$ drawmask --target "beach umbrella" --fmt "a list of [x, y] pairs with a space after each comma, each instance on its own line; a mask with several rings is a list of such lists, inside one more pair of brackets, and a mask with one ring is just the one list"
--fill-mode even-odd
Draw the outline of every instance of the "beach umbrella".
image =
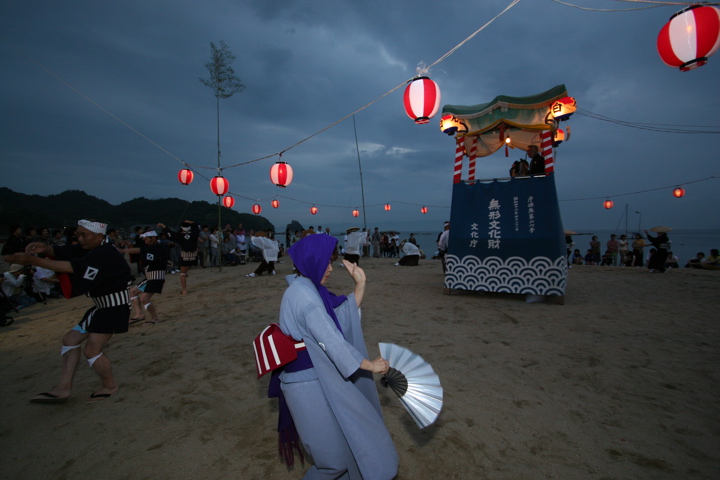
[[346, 233], [350, 233], [355, 232], [360, 230], [360, 227], [351, 227], [346, 230]]
[[431, 366], [419, 355], [403, 347], [388, 343], [379, 343], [380, 355], [389, 362], [390, 366], [389, 370], [381, 380], [382, 385], [387, 387], [397, 394], [402, 404], [420, 428], [424, 428], [435, 422], [442, 408], [443, 402], [443, 390], [439, 378]]
[[650, 231], [652, 231], [656, 233], [666, 233], [672, 231], [672, 229], [671, 227], [663, 226], [656, 226], [650, 229]]

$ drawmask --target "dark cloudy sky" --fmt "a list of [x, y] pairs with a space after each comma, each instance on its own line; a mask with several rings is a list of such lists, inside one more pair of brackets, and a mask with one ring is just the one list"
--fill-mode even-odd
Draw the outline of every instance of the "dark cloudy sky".
[[[220, 103], [222, 165], [227, 167], [277, 153], [316, 133], [413, 77], [419, 61], [430, 65], [502, 11], [512, 0], [433, 2], [425, 0], [373, 1], [208, 0], [204, 1], [27, 1], [5, 1], [0, 8], [0, 116], [2, 177], [0, 184], [22, 193], [47, 195], [77, 188], [115, 204], [137, 197], [217, 201], [204, 178], [184, 187], [175, 178], [184, 160], [208, 178], [214, 176], [217, 163], [215, 97], [198, 79], [206, 76], [211, 42], [225, 41], [237, 58], [233, 67], [247, 89]], [[656, 51], [657, 33], [679, 6], [608, 12], [579, 9], [550, 0], [522, 0], [429, 73], [442, 89], [442, 104], [470, 105], [487, 102], [499, 94], [525, 97], [564, 83], [582, 110], [631, 123], [713, 127], [705, 130], [720, 131], [720, 56], [712, 57], [706, 66], [684, 74], [663, 64]], [[570, 119], [572, 138], [557, 149], [556, 178], [565, 228], [578, 229], [624, 229], [623, 211], [627, 203], [632, 229], [642, 213], [643, 228], [663, 223], [678, 228], [720, 228], [718, 179], [687, 184], [685, 199], [673, 199], [672, 186], [718, 175], [719, 134], [666, 133], [628, 127], [576, 114]], [[402, 87], [355, 115], [369, 226], [436, 231], [450, 214], [454, 141], [439, 131], [437, 117], [425, 126], [414, 125], [402, 108]], [[351, 210], [362, 206], [354, 128], [352, 117], [286, 152], [283, 158], [295, 169], [295, 180], [287, 190], [271, 185], [268, 173], [276, 157], [225, 170], [238, 211], [248, 212], [257, 200], [263, 207], [263, 214], [280, 228], [293, 219], [338, 230], [363, 223], [352, 218]], [[479, 176], [485, 178], [506, 176], [510, 162], [524, 154], [515, 149], [507, 159], [501, 151], [480, 161]], [[588, 9], [632, 9], [648, 5], [608, 0], [569, 0]], [[601, 205], [607, 195], [615, 200], [615, 208], [606, 211]], [[276, 195], [282, 206], [274, 211], [269, 204]], [[313, 203], [320, 209], [315, 217], [308, 213]], [[384, 203], [392, 203], [391, 213], [383, 210]], [[663, 190], [625, 195], [667, 186]], [[168, 224], [180, 219], [157, 219]]]

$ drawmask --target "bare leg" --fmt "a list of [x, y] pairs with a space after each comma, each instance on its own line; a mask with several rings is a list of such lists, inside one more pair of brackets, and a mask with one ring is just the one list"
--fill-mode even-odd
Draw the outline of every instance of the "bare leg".
[[[67, 398], [71, 395], [74, 376], [80, 357], [80, 348], [72, 348], [62, 355], [62, 364], [61, 377], [58, 385], [47, 393], [59, 398]], [[75, 330], [71, 330], [63, 336], [63, 347], [79, 347], [80, 344], [89, 337], [88, 333], [83, 334]]]
[[180, 275], [181, 289], [181, 293], [183, 294], [187, 294], [187, 273], [190, 267], [184, 266], [179, 267], [181, 271]]
[[113, 375], [110, 361], [106, 354], [96, 357], [101, 354], [104, 347], [113, 334], [108, 334], [90, 333], [85, 347], [84, 354], [87, 359], [91, 359], [97, 357], [91, 368], [100, 376], [102, 383], [102, 388], [94, 394], [113, 394], [119, 390]]
[[143, 313], [141, 299], [137, 296], [143, 294], [138, 288], [134, 287], [130, 291], [131, 303], [133, 312], [132, 316], [131, 321], [144, 319], [144, 311]]
[[146, 323], [160, 323], [155, 306], [151, 301], [152, 296], [153, 297], [154, 293], [142, 293], [140, 297], [140, 301], [142, 305], [147, 306], [147, 310], [150, 315], [150, 321]]

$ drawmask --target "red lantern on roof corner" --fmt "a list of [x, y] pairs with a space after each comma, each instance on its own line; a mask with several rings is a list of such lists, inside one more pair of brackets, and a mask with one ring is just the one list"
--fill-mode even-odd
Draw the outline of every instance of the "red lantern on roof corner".
[[272, 183], [279, 187], [285, 188], [292, 182], [293, 178], [293, 170], [290, 165], [284, 162], [278, 162], [270, 168], [270, 176]]
[[359, 210], [355, 209], [352, 212], [353, 217], [358, 217], [359, 215]]
[[612, 200], [608, 199], [603, 203], [603, 205], [605, 209], [609, 209], [613, 208], [614, 203]]
[[252, 207], [252, 212], [257, 215], [258, 214], [262, 211], [262, 207], [258, 204], [254, 204]]
[[577, 106], [575, 98], [567, 96], [559, 99], [552, 104], [551, 108], [551, 112], [554, 118], [559, 121], [563, 121], [568, 119], [577, 109]]
[[391, 209], [391, 205], [386, 203], [384, 207], [385, 211], [390, 211]]
[[673, 193], [674, 197], [679, 198], [683, 197], [685, 195], [685, 191], [684, 189], [680, 187], [676, 187], [673, 191]]
[[194, 177], [194, 173], [189, 169], [183, 169], [178, 172], [178, 180], [184, 185], [188, 185], [193, 181]]
[[314, 215], [318, 212], [318, 208], [316, 206], [312, 206], [310, 209], [310, 213], [313, 215]]
[[228, 192], [229, 188], [229, 183], [224, 177], [220, 176], [215, 176], [210, 182], [210, 187], [212, 191], [215, 195], [220, 196], [224, 195]]
[[441, 96], [440, 90], [436, 83], [426, 76], [421, 75], [411, 80], [405, 90], [403, 100], [406, 114], [418, 124], [427, 124], [431, 118], [436, 114], [440, 106]]
[[657, 39], [657, 50], [663, 62], [670, 67], [676, 67], [683, 71], [688, 71], [706, 64], [709, 56], [715, 53], [720, 46], [720, 9], [711, 6], [693, 5], [674, 14], [661, 30]]
[[424, 206], [421, 209], [421, 213], [424, 214], [426, 214], [428, 212], [428, 208]]
[[227, 208], [231, 208], [234, 206], [235, 202], [234, 198], [231, 196], [225, 196], [223, 199], [223, 205]]
[[280, 205], [278, 200], [277, 199], [273, 199], [275, 200], [272, 200], [271, 204], [273, 208], [278, 208], [279, 206]]

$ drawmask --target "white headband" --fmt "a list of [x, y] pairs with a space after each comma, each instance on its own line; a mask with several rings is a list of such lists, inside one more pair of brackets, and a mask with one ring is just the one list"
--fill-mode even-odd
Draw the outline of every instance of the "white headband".
[[152, 237], [157, 237], [157, 235], [156, 231], [152, 230], [149, 231], [144, 233], [139, 236], [143, 238]]
[[92, 232], [100, 234], [106, 234], [107, 224], [99, 222], [86, 220], [79, 220], [78, 225], [83, 227]]

